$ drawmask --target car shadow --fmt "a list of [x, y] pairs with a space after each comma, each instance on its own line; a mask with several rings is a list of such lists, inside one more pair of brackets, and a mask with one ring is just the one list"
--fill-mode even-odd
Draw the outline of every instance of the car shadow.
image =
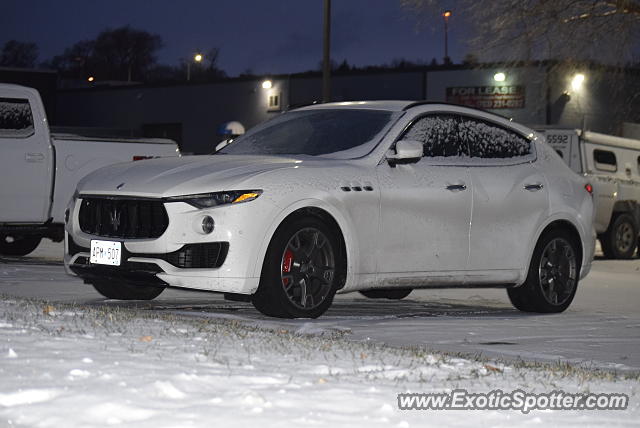
[[504, 303], [487, 300], [482, 300], [473, 303], [443, 300], [429, 301], [406, 299], [398, 301], [382, 299], [353, 298], [349, 299], [336, 299], [330, 309], [318, 319], [279, 320], [262, 315], [249, 303], [224, 300], [217, 296], [211, 299], [183, 299], [179, 301], [166, 300], [148, 301], [125, 301], [102, 299], [96, 299], [87, 303], [94, 306], [120, 307], [154, 312], [206, 318], [218, 318], [253, 321], [268, 321], [280, 323], [329, 323], [356, 321], [389, 321], [395, 319], [428, 319], [436, 317], [465, 318], [484, 318], [509, 319], [536, 316], [541, 315], [523, 313]]

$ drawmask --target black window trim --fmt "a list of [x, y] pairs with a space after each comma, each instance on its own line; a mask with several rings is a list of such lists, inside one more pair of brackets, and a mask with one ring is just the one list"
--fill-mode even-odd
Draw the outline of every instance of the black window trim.
[[[618, 172], [618, 166], [617, 157], [614, 151], [608, 150], [604, 150], [600, 148], [594, 148], [592, 155], [594, 163], [594, 167], [599, 171], [613, 173]], [[607, 152], [613, 155], [613, 156], [615, 160], [615, 165], [610, 164], [596, 161], [596, 152]], [[614, 170], [610, 169], [603, 169], [597, 166], [600, 165], [608, 165], [613, 168], [615, 168]]]
[[[455, 111], [439, 110], [433, 110], [418, 115], [411, 120], [403, 128], [397, 137], [389, 147], [389, 150], [395, 149], [396, 143], [402, 139], [409, 129], [419, 120], [427, 116], [440, 115], [453, 115], [463, 117], [465, 116], [474, 119], [481, 120], [510, 132], [512, 132], [524, 138], [531, 143], [532, 153], [524, 159], [511, 162], [497, 159], [494, 163], [490, 160], [493, 158], [477, 158], [483, 159], [482, 163], [473, 160], [474, 158], [470, 157], [466, 158], [452, 157], [451, 162], [443, 161], [437, 161], [423, 156], [419, 162], [424, 162], [429, 165], [440, 166], [440, 165], [449, 166], [483, 167], [506, 166], [517, 165], [536, 162], [538, 158], [534, 139], [520, 131], [516, 129], [508, 127], [491, 119], [470, 113], [463, 113]], [[453, 158], [457, 159], [464, 159], [464, 162], [457, 162]]]
[[12, 101], [10, 100], [17, 101], [21, 101], [19, 102], [25, 101], [28, 106], [29, 106], [29, 110], [31, 118], [32, 130], [29, 134], [15, 135], [9, 135], [3, 136], [0, 132], [0, 139], [10, 140], [17, 139], [26, 139], [32, 137], [35, 133], [35, 126], [36, 126], [33, 114], [33, 109], [30, 101], [28, 98], [6, 97], [0, 97], [0, 101], [5, 100]]

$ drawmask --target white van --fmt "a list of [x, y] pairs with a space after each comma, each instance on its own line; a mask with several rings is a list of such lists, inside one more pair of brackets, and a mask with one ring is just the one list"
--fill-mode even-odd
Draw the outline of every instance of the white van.
[[640, 244], [640, 140], [618, 137], [594, 132], [569, 129], [539, 129], [546, 137], [547, 141], [573, 170], [588, 177], [593, 186], [596, 204], [595, 228], [605, 256], [609, 258], [630, 259]]

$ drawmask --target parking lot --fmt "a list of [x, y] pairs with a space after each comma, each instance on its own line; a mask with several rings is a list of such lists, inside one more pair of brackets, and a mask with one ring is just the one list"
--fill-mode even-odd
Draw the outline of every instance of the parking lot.
[[61, 261], [62, 244], [45, 242], [31, 256], [24, 258], [0, 258], [0, 293], [4, 295], [44, 299], [54, 302], [76, 302], [81, 304], [138, 307], [142, 310], [170, 312], [180, 316], [197, 317], [231, 318], [264, 326], [282, 327], [299, 332], [316, 333], [331, 330], [347, 330], [349, 338], [359, 341], [373, 341], [394, 346], [425, 346], [430, 349], [484, 356], [497, 359], [572, 363], [588, 367], [627, 371], [640, 371], [640, 260], [605, 260], [597, 256], [590, 274], [581, 283], [574, 302], [566, 313], [554, 315], [523, 314], [512, 307], [504, 291], [498, 289], [418, 290], [402, 301], [369, 300], [357, 293], [338, 296], [328, 313], [316, 320], [280, 320], [263, 317], [248, 303], [225, 301], [220, 294], [186, 291], [175, 289], [168, 290], [151, 302], [129, 302], [106, 300], [90, 287], [65, 274]]

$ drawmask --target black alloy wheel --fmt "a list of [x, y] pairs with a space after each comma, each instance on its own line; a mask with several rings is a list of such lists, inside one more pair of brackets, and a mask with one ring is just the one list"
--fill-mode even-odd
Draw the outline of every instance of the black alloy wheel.
[[571, 303], [576, 293], [580, 272], [580, 266], [579, 245], [571, 235], [562, 229], [552, 229], [544, 234], [536, 245], [525, 283], [517, 287], [506, 289], [510, 300], [517, 309], [527, 312], [556, 313], [566, 310]]
[[266, 255], [258, 291], [252, 297], [252, 302], [259, 311], [266, 315], [284, 318], [316, 318], [326, 311], [332, 303], [338, 284], [337, 275], [340, 250], [333, 230], [319, 218], [309, 217], [295, 220], [282, 225], [275, 233]]

